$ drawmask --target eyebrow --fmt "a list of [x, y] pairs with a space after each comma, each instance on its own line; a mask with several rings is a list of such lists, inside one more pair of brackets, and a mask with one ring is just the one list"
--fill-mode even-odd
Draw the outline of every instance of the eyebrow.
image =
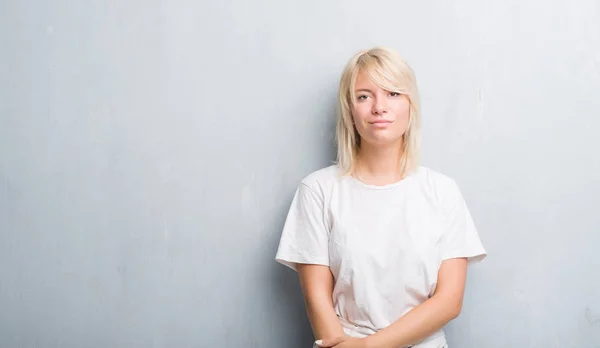
[[356, 92], [354, 93], [361, 92], [367, 92], [372, 94], [373, 92], [369, 89], [358, 89], [354, 91]]

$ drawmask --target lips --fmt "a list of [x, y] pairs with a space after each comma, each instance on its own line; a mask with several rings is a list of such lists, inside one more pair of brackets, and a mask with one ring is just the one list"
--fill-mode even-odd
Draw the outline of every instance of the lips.
[[393, 122], [389, 120], [376, 120], [368, 123], [375, 124], [388, 124]]

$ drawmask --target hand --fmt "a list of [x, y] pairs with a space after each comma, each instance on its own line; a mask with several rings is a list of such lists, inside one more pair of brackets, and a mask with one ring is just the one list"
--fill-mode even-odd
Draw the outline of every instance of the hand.
[[328, 348], [365, 348], [365, 342], [363, 339], [347, 337], [338, 337], [338, 338], [319, 340], [315, 342], [315, 347]]

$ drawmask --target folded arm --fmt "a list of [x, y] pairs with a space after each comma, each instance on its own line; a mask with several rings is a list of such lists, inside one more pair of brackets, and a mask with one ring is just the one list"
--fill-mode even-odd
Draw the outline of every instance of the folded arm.
[[364, 339], [364, 346], [372, 348], [391, 348], [402, 347], [419, 342], [433, 334], [459, 315], [461, 310], [467, 271], [467, 258], [457, 258], [443, 261], [438, 273], [438, 281], [436, 290], [433, 296], [384, 329]]
[[334, 281], [329, 267], [321, 265], [303, 264], [298, 264], [297, 267], [300, 283], [304, 298], [307, 314], [316, 339], [340, 337], [345, 335], [340, 322], [334, 310], [332, 297]]

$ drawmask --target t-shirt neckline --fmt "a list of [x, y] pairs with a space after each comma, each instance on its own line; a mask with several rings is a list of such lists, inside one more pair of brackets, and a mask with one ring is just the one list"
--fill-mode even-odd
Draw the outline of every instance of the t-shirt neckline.
[[380, 185], [368, 184], [361, 181], [350, 174], [347, 175], [350, 181], [359, 186], [370, 189], [377, 190], [382, 190], [389, 189], [401, 186], [406, 184], [411, 181], [415, 173], [410, 171], [404, 178], [398, 181], [388, 184], [384, 185]]

